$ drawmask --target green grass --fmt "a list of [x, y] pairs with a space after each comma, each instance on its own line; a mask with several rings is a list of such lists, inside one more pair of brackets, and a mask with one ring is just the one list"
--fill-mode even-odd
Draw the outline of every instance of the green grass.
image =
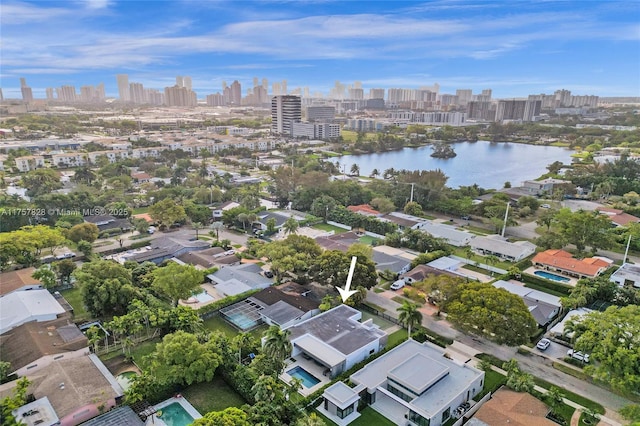
[[369, 245], [373, 245], [374, 243], [379, 241], [379, 239], [366, 235], [363, 236], [359, 238], [359, 242], [365, 244]]
[[367, 321], [368, 319], [372, 319], [374, 323], [374, 324], [378, 325], [382, 330], [387, 329], [395, 325], [395, 324], [390, 321], [387, 320], [366, 311], [362, 311], [361, 310], [362, 314], [361, 322]]
[[74, 312], [74, 320], [78, 322], [82, 322], [87, 320], [91, 318], [91, 316], [86, 310], [82, 298], [81, 288], [74, 288], [72, 289], [64, 290], [60, 292], [62, 295], [73, 308]]
[[149, 207], [141, 207], [139, 208], [134, 208], [132, 212], [132, 215], [143, 214], [143, 213], [147, 213], [149, 209]]
[[474, 226], [469, 225], [461, 227], [463, 228], [474, 234], [481, 235], [488, 235], [492, 234], [492, 232], [484, 228], [477, 227], [475, 226]]
[[[358, 134], [358, 132], [349, 130], [341, 130], [341, 135], [344, 141], [347, 142], [356, 142]], [[364, 134], [364, 140], [375, 140], [376, 136], [376, 133], [368, 132]]]
[[562, 293], [549, 288], [540, 286], [534, 283], [525, 283], [524, 287], [530, 288], [549, 294], [559, 297], [566, 297], [567, 295], [566, 293]]
[[202, 414], [214, 411], [220, 411], [230, 407], [239, 407], [247, 402], [217, 374], [212, 381], [203, 383], [195, 384], [188, 387], [181, 391], [182, 395]]
[[[394, 426], [395, 424], [370, 407], [367, 407], [361, 411], [361, 416], [354, 421], [349, 424], [351, 426]], [[335, 423], [317, 411], [316, 410], [316, 415], [324, 420], [327, 426], [331, 426], [336, 425]]]
[[333, 225], [322, 223], [314, 225], [311, 228], [324, 231], [328, 232], [333, 231], [337, 234], [348, 232], [348, 230], [343, 228], [338, 227]]
[[[210, 318], [204, 321], [203, 325], [207, 330], [212, 331], [219, 331], [232, 338], [240, 333], [237, 329], [223, 319], [221, 316], [217, 315]], [[263, 333], [268, 327], [263, 324], [254, 329], [249, 332], [254, 338], [259, 339], [261, 338]]]
[[159, 339], [154, 339], [143, 342], [137, 345], [131, 349], [131, 355], [136, 364], [143, 370], [149, 365], [144, 361], [144, 357], [154, 352], [157, 344], [162, 340], [158, 338]]
[[401, 329], [396, 331], [388, 336], [387, 345], [387, 347], [392, 347], [406, 340], [407, 340], [408, 336], [407, 331], [403, 329]]
[[[604, 414], [604, 407], [600, 404], [582, 396], [574, 393], [560, 386], [555, 386], [560, 388], [565, 398], [570, 400], [580, 405], [590, 409], [595, 412], [600, 414]], [[554, 385], [544, 380], [537, 377], [534, 377], [535, 384], [547, 390]]]
[[403, 302], [407, 301], [412, 303], [420, 307], [424, 305], [424, 303], [419, 301], [414, 300], [401, 296], [397, 295], [399, 296], [395, 296], [390, 300], [392, 300], [398, 303], [403, 304]]
[[[481, 256], [474, 253], [468, 258], [465, 249], [461, 247], [455, 247], [453, 254], [465, 259], [468, 259], [473, 262], [476, 262], [480, 264], [488, 264], [486, 256]], [[513, 264], [509, 262], [499, 261], [494, 264], [490, 264], [489, 266], [495, 267], [503, 269], [508, 270]], [[490, 274], [490, 271], [484, 270], [486, 269], [481, 269], [482, 273], [486, 274]], [[476, 265], [471, 264], [472, 267]]]

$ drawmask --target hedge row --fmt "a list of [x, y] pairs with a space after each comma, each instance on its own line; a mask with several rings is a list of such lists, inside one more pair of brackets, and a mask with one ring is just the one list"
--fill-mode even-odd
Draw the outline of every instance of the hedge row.
[[522, 281], [526, 284], [531, 284], [563, 294], [568, 296], [573, 287], [563, 284], [554, 282], [531, 275], [527, 274], [522, 274]]
[[419, 327], [413, 336], [414, 339], [419, 342], [422, 343], [427, 340], [443, 348], [445, 348], [449, 345], [453, 344], [454, 340], [441, 335], [427, 328]]

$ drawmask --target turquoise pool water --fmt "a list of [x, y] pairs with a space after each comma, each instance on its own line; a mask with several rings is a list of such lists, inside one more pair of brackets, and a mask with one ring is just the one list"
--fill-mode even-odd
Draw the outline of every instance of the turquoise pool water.
[[561, 282], [569, 282], [570, 280], [569, 278], [557, 275], [549, 272], [543, 271], [535, 271], [534, 274], [541, 277], [551, 280]]
[[169, 426], [187, 426], [194, 422], [194, 418], [183, 408], [181, 404], [174, 402], [160, 409], [161, 413], [159, 418]]
[[199, 303], [203, 303], [208, 302], [213, 300], [215, 299], [211, 296], [205, 291], [202, 292], [194, 295], [194, 296], [198, 301]]
[[225, 314], [226, 318], [235, 325], [242, 330], [247, 330], [256, 326], [260, 321], [252, 318], [252, 317], [241, 312], [236, 312], [238, 313]]
[[292, 369], [287, 372], [291, 377], [294, 377], [302, 380], [303, 387], [310, 388], [312, 387], [321, 381], [298, 365], [296, 367]]

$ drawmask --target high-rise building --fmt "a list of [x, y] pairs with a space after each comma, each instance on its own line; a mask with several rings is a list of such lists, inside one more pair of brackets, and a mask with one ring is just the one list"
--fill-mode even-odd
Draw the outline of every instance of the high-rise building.
[[242, 91], [241, 84], [236, 80], [231, 84], [230, 89], [230, 93], [228, 101], [229, 104], [238, 106], [241, 105], [242, 97]]
[[132, 99], [130, 97], [128, 75], [126, 74], [119, 74], [115, 77], [117, 77], [117, 82], [119, 94], [119, 100], [123, 102], [128, 102]]
[[191, 91], [184, 87], [180, 87], [176, 85], [172, 87], [165, 87], [165, 95], [164, 97], [165, 105], [170, 106], [185, 106], [192, 107], [197, 105], [197, 100], [195, 92]]
[[4, 101], [4, 97], [3, 95], [2, 88], [0, 88], [0, 101]]
[[385, 95], [385, 89], [381, 88], [373, 88], [369, 90], [369, 99], [384, 99]]
[[146, 103], [145, 91], [142, 83], [138, 83], [132, 82], [129, 86], [129, 92], [131, 100], [134, 104], [142, 104]]
[[26, 83], [26, 79], [24, 78], [20, 78], [21, 88], [21, 93], [23, 101], [28, 102], [32, 102], [33, 100], [33, 95], [32, 90]]
[[263, 78], [262, 81], [262, 86], [265, 90], [266, 91], [268, 92], [268, 80], [265, 78]]
[[66, 85], [56, 89], [58, 101], [63, 102], [68, 102], [72, 103], [77, 101], [77, 95], [75, 87], [70, 85]]
[[271, 129], [273, 133], [279, 134], [292, 135], [292, 123], [301, 121], [302, 116], [301, 111], [301, 98], [297, 96], [281, 95], [272, 97], [271, 115], [272, 117], [272, 122]]
[[307, 106], [306, 111], [307, 121], [313, 122], [316, 121], [331, 121], [335, 119], [335, 107], [331, 106]]
[[457, 103], [458, 105], [464, 107], [472, 100], [472, 90], [470, 89], [458, 89], [457, 91], [456, 89]]
[[50, 87], [49, 87], [47, 88], [46, 89], [46, 98], [48, 101], [52, 101], [55, 99], [54, 96], [54, 89]]
[[191, 91], [192, 89], [192, 78], [189, 76], [184, 76], [183, 79], [183, 87], [184, 87]]

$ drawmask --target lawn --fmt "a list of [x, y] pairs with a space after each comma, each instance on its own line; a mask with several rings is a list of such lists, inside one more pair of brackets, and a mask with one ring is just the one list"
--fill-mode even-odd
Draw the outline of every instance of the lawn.
[[365, 235], [359, 238], [359, 242], [368, 245], [373, 245], [379, 241], [381, 241], [379, 239], [372, 237], [368, 235]]
[[[222, 317], [218, 315], [208, 319], [203, 322], [203, 326], [210, 331], [220, 331], [226, 335], [230, 338], [232, 338], [239, 334], [238, 330], [222, 318]], [[254, 338], [259, 339], [261, 338], [263, 333], [268, 327], [264, 324], [250, 331], [250, 333]]]
[[407, 330], [403, 329], [401, 329], [396, 331], [388, 336], [387, 345], [385, 346], [389, 347], [392, 347], [404, 341], [408, 338]]
[[485, 371], [485, 381], [483, 389], [474, 399], [477, 400], [481, 399], [483, 396], [490, 392], [495, 392], [498, 388], [506, 383], [506, 376], [503, 375], [493, 370]]
[[362, 314], [361, 322], [364, 322], [370, 319], [383, 330], [387, 329], [391, 327], [395, 324], [378, 316], [366, 311], [362, 311], [361, 310]]
[[80, 288], [71, 288], [73, 289], [63, 290], [60, 292], [62, 295], [73, 308], [74, 312], [74, 320], [77, 322], [83, 322], [91, 318], [91, 316], [86, 310], [82, 298], [82, 293]]
[[154, 352], [157, 344], [162, 340], [159, 338], [156, 339], [152, 339], [141, 343], [137, 345], [131, 349], [131, 355], [136, 364], [142, 369], [146, 369], [147, 365], [144, 361], [144, 357]]
[[132, 214], [133, 215], [143, 214], [148, 212], [149, 208], [150, 207], [142, 207], [138, 208], [134, 208]]
[[[350, 423], [350, 426], [394, 426], [395, 424], [380, 414], [370, 407], [367, 407], [361, 411], [361, 416], [354, 421]], [[335, 423], [327, 418], [317, 411], [316, 410], [316, 414], [325, 421], [326, 425], [331, 426], [336, 425]]]
[[[341, 135], [344, 141], [347, 142], [356, 142], [358, 134], [358, 132], [349, 130], [341, 130]], [[375, 133], [368, 132], [364, 134], [364, 139], [367, 140], [375, 140], [376, 134], [377, 133]]]
[[328, 232], [333, 231], [337, 234], [348, 232], [348, 230], [343, 228], [342, 228], [332, 225], [324, 223], [320, 223], [320, 224], [313, 225], [312, 228], [315, 229], [324, 231]]
[[220, 375], [216, 375], [212, 381], [192, 385], [180, 391], [186, 399], [202, 414], [214, 411], [220, 411], [230, 407], [239, 407], [247, 402], [232, 388], [224, 381]]
[[[559, 386], [556, 387], [559, 387], [565, 398], [585, 407], [590, 409], [595, 412], [600, 414], [604, 414], [604, 407], [600, 404], [582, 396], [574, 393], [563, 388]], [[546, 381], [537, 377], [534, 377], [535, 384], [539, 386], [548, 390], [553, 384]]]

